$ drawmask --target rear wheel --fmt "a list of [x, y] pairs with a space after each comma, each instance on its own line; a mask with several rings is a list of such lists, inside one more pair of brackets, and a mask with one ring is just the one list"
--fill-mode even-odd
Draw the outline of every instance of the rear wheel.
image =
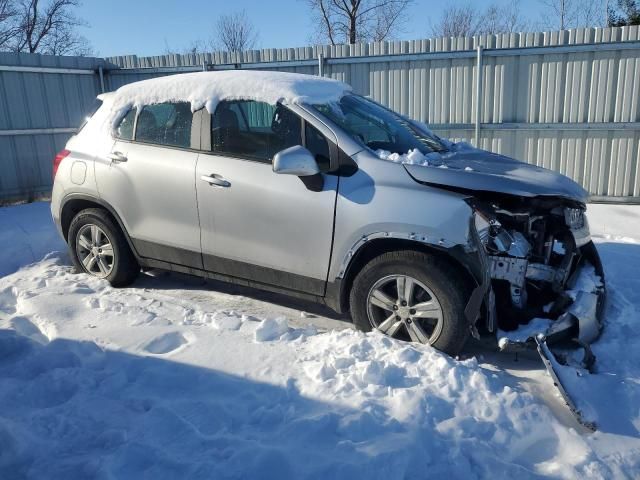
[[470, 333], [469, 326], [464, 315], [464, 310], [468, 297], [466, 284], [453, 268], [433, 255], [415, 251], [397, 251], [384, 254], [376, 258], [366, 265], [356, 277], [350, 295], [350, 308], [353, 321], [357, 328], [366, 331], [376, 329], [385, 334], [398, 339], [433, 345], [436, 348], [455, 356], [462, 348]]
[[126, 286], [133, 282], [139, 272], [139, 266], [122, 232], [107, 212], [101, 209], [86, 209], [77, 214], [72, 221], [68, 233], [68, 243], [72, 260], [77, 271], [87, 273], [96, 277], [108, 280], [112, 286]]

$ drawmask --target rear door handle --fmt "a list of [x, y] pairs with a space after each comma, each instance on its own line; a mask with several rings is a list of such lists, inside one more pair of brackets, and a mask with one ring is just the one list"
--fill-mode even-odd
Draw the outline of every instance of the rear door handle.
[[203, 175], [199, 178], [204, 181], [208, 183], [212, 186], [221, 187], [229, 187], [231, 186], [230, 182], [229, 182], [219, 175], [215, 174], [209, 175]]
[[120, 163], [127, 162], [127, 157], [123, 154], [120, 152], [117, 151], [107, 154], [107, 158], [111, 160], [114, 163]]

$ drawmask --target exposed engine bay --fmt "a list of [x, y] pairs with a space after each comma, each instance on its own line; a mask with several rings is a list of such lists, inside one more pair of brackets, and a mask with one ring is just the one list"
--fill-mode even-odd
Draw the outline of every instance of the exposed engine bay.
[[[515, 351], [526, 348], [536, 348], [549, 369], [548, 358], [552, 354], [561, 363], [591, 370], [595, 361], [589, 345], [599, 336], [602, 327], [601, 318], [605, 298], [604, 275], [598, 254], [591, 240], [584, 206], [564, 199], [548, 198], [526, 199], [506, 196], [500, 201], [474, 200], [475, 228], [484, 253], [491, 284], [485, 298], [487, 309], [485, 323], [487, 331], [496, 333], [500, 350]], [[563, 392], [566, 401], [571, 408], [571, 399]], [[582, 359], [575, 353], [579, 350], [583, 351]]]
[[[561, 323], [563, 327], [574, 326], [578, 329], [562, 328], [569, 335], [574, 334], [582, 343], [588, 343], [596, 339], [601, 328], [597, 319], [598, 301], [602, 292], [583, 291], [578, 288], [585, 282], [580, 282], [582, 276], [591, 268], [602, 281], [603, 274], [599, 259], [590, 238], [588, 223], [583, 207], [570, 205], [558, 200], [529, 200], [525, 202], [515, 201], [510, 204], [476, 203], [476, 229], [487, 254], [493, 294], [495, 298], [495, 317], [489, 320], [488, 328], [491, 332], [496, 328], [505, 331], [512, 331], [536, 318], [545, 318]], [[556, 327], [554, 333], [561, 329]]]

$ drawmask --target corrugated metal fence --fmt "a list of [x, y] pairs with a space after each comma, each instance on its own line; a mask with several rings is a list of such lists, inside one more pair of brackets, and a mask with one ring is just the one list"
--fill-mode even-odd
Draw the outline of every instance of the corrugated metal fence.
[[96, 102], [95, 96], [100, 93], [100, 75], [96, 72], [105, 64], [104, 59], [0, 53], [0, 201], [27, 200], [47, 194], [51, 190], [52, 176], [52, 162], [56, 153], [63, 148], [67, 140], [76, 130]]
[[[49, 188], [51, 156], [63, 141], [66, 132], [18, 132], [14, 130], [74, 128], [102, 84], [107, 91], [137, 80], [187, 71], [245, 68], [319, 74], [349, 82], [357, 93], [368, 95], [400, 112], [427, 123], [442, 136], [468, 140], [485, 148], [562, 172], [584, 185], [598, 199], [610, 201], [640, 201], [640, 29], [635, 26], [609, 29], [581, 29], [569, 31], [390, 42], [251, 51], [240, 54], [218, 53], [144, 57], [130, 56], [102, 59], [83, 59], [30, 56], [0, 56], [0, 107], [0, 146], [0, 198], [45, 191]], [[68, 74], [56, 71], [17, 71], [7, 66], [37, 64], [48, 68], [83, 68]]]

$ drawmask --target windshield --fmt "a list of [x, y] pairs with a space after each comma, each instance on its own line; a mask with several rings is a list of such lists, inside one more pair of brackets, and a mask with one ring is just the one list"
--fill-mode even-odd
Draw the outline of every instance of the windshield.
[[447, 150], [446, 145], [434, 134], [418, 123], [404, 117], [372, 101], [358, 95], [346, 95], [338, 102], [313, 105], [313, 108], [341, 127], [355, 139], [375, 151], [381, 150], [402, 155], [415, 149], [425, 154]]

